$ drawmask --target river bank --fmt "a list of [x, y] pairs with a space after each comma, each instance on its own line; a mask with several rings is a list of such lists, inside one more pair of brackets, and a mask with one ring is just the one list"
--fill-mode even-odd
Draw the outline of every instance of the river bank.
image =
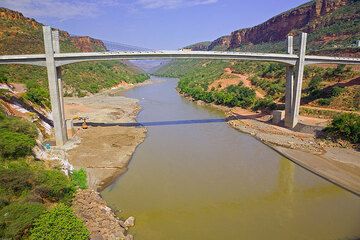
[[127, 233], [128, 226], [121, 220], [117, 218], [113, 210], [109, 208], [98, 192], [99, 192], [111, 183], [122, 174], [127, 171], [127, 167], [132, 156], [137, 146], [145, 139], [146, 133], [146, 129], [135, 125], [135, 119], [140, 110], [140, 107], [137, 100], [120, 96], [121, 92], [135, 87], [150, 84], [151, 80], [137, 85], [121, 84], [113, 88], [94, 95], [81, 98], [64, 98], [66, 119], [71, 119], [79, 117], [88, 118], [88, 130], [81, 127], [82, 121], [75, 121], [75, 134], [64, 147], [69, 163], [76, 169], [85, 169], [87, 173], [89, 188], [91, 189], [78, 191], [73, 202], [73, 207], [76, 215], [84, 221], [91, 234], [91, 239], [124, 239], [129, 240], [133, 239], [132, 235]]
[[[90, 96], [82, 98], [65, 98], [65, 110], [66, 118], [70, 119], [74, 117], [86, 117], [89, 127], [88, 129], [82, 129], [80, 121], [74, 123], [76, 126], [76, 134], [73, 140], [76, 146], [67, 151], [68, 155], [69, 161], [75, 168], [84, 168], [88, 174], [88, 180], [90, 188], [99, 191], [103, 189], [115, 179], [127, 170], [127, 166], [137, 146], [144, 140], [146, 133], [146, 128], [135, 126], [135, 119], [140, 109], [138, 101], [120, 96], [121, 91], [148, 84], [151, 82], [147, 81], [146, 83], [135, 85], [119, 85], [118, 87]], [[132, 123], [134, 123], [134, 126], [127, 126]]]
[[[335, 143], [331, 141], [317, 137], [317, 132], [326, 126], [330, 121], [330, 119], [322, 119], [300, 116], [300, 121], [298, 126], [295, 130], [291, 130], [279, 125], [275, 125], [271, 123], [272, 115], [247, 110], [236, 107], [230, 108], [213, 104], [208, 104], [201, 101], [194, 101], [200, 105], [209, 105], [225, 112], [228, 124], [232, 127], [240, 131], [251, 135], [272, 148], [276, 151], [300, 166], [321, 177], [359, 196], [360, 194], [360, 152], [347, 142]], [[194, 100], [189, 97], [183, 96], [192, 101]]]

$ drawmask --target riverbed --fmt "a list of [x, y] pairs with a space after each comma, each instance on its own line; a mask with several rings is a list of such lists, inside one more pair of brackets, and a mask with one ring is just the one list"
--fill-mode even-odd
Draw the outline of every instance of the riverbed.
[[136, 216], [136, 226], [130, 232], [138, 239], [190, 239], [335, 239], [355, 239], [360, 236], [360, 199], [354, 195], [296, 165], [249, 135], [240, 133], [229, 126], [223, 112], [207, 107], [198, 105], [181, 97], [176, 91], [177, 79], [161, 79], [153, 84], [131, 89], [124, 93], [126, 97], [139, 99], [142, 109], [136, 120], [148, 129], [146, 140], [137, 148], [128, 167], [128, 171], [102, 192], [104, 198], [113, 208], [122, 209], [121, 216]]

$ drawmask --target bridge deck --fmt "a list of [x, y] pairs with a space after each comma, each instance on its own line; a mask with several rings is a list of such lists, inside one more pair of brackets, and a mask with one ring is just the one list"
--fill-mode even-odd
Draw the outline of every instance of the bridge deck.
[[[180, 59], [184, 58], [201, 59], [220, 59], [264, 61], [272, 61], [294, 66], [299, 56], [292, 54], [259, 53], [243, 52], [230, 52], [208, 51], [172, 51], [164, 50], [162, 51], [137, 51], [130, 52], [126, 51], [114, 52], [98, 52], [76, 53], [55, 53], [54, 58], [57, 66], [60, 66], [73, 63], [86, 61], [109, 60], [125, 60], [148, 59]], [[46, 66], [46, 54], [31, 54], [29, 55], [6, 55], [0, 56], [0, 64], [29, 64], [33, 65]], [[334, 57], [305, 55], [305, 64], [315, 64], [319, 63], [330, 64], [360, 64], [360, 58]]]

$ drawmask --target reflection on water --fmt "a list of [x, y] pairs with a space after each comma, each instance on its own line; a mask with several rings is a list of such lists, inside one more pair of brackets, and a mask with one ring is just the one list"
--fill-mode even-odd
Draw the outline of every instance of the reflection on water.
[[125, 94], [129, 97], [138, 98], [143, 108], [137, 120], [148, 128], [148, 135], [144, 143], [137, 148], [129, 167], [129, 171], [102, 193], [105, 199], [114, 207], [123, 210], [122, 215], [126, 217], [132, 215], [136, 217], [136, 227], [131, 231], [137, 239], [296, 239], [354, 239], [360, 236], [360, 203], [359, 198], [318, 177], [295, 165], [252, 137], [238, 132], [227, 125], [223, 115], [216, 110], [198, 106], [180, 97], [175, 90], [176, 80], [167, 81], [130, 90]]

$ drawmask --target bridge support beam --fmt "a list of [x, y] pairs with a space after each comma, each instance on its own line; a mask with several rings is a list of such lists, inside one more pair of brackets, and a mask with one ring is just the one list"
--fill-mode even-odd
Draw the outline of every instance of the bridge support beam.
[[[292, 66], [287, 66], [286, 69], [286, 79], [285, 100], [285, 126], [289, 128], [292, 128], [291, 116], [293, 108], [294, 100], [294, 67]], [[288, 36], [287, 42], [288, 44], [288, 54], [293, 54], [293, 36]]]
[[[301, 98], [303, 78], [304, 73], [305, 61], [306, 48], [307, 34], [303, 32], [301, 35], [299, 53], [298, 59], [295, 67], [288, 67], [287, 70], [286, 90], [285, 105], [285, 126], [289, 128], [295, 128], [298, 123], [299, 119], [300, 102]], [[292, 42], [290, 37], [289, 42], [289, 46]], [[290, 45], [288, 50], [292, 50], [292, 46], [291, 48]]]
[[61, 69], [56, 67], [54, 57], [54, 52], [59, 51], [58, 32], [54, 31], [53, 33], [49, 26], [44, 26], [43, 28], [44, 42], [46, 59], [46, 63], [50, 95], [52, 114], [53, 121], [54, 125], [56, 145], [60, 146], [64, 145], [67, 140], [67, 136], [65, 123], [63, 102], [62, 89], [62, 84], [58, 84], [61, 83]]

